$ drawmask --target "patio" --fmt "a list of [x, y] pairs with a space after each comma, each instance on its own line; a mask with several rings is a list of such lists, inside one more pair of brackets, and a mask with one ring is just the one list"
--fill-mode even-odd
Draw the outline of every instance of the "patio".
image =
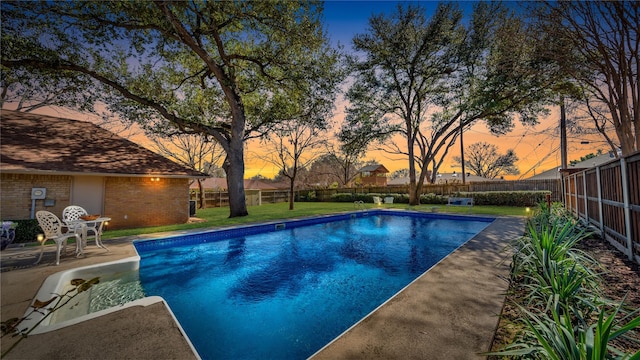
[[[500, 218], [471, 240], [343, 335], [314, 356], [318, 359], [355, 358], [407, 358], [438, 359], [442, 358], [473, 359], [483, 358], [478, 353], [489, 350], [508, 285], [506, 278], [509, 268], [510, 256], [504, 249], [509, 241], [523, 234], [524, 218]], [[146, 307], [134, 307], [48, 333], [29, 336], [7, 355], [7, 359], [41, 358], [96, 359], [128, 358], [147, 359], [186, 359], [195, 357], [165, 306], [160, 303]], [[85, 257], [76, 258], [71, 255], [63, 257], [59, 266], [51, 266], [55, 261], [54, 249], [47, 249], [39, 266], [29, 266], [35, 259], [38, 248], [11, 248], [2, 252], [2, 320], [22, 316], [45, 278], [58, 271], [135, 256], [135, 251], [131, 243], [136, 237], [106, 240], [109, 252], [90, 245], [85, 252]], [[3, 350], [10, 344], [11, 338], [3, 338], [2, 344]], [[155, 234], [151, 237], [159, 237], [167, 234]]]

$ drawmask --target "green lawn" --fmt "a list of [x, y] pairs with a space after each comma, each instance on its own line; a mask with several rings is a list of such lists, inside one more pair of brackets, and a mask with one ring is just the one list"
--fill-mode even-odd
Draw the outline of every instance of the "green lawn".
[[[295, 210], [288, 210], [288, 203], [269, 204], [248, 207], [249, 215], [244, 217], [229, 218], [229, 207], [202, 209], [198, 209], [196, 216], [205, 221], [194, 223], [119, 230], [107, 231], [102, 235], [104, 239], [161, 232], [212, 227], [255, 223], [274, 220], [325, 214], [356, 210], [353, 203], [321, 202], [303, 202], [295, 204]], [[365, 204], [366, 209], [382, 208], [407, 209], [411, 210], [431, 212], [435, 209], [438, 213], [448, 213], [501, 216], [527, 216], [526, 208], [520, 207], [490, 206], [474, 206], [470, 209], [466, 207], [457, 206], [435, 205], [426, 204], [418, 206], [409, 206], [405, 204], [387, 204], [379, 206], [372, 204]]]

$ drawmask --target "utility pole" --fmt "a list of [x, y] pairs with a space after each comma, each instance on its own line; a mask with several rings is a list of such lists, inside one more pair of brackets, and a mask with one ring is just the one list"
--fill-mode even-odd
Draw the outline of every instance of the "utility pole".
[[[561, 103], [560, 110], [561, 114], [560, 121], [560, 141], [561, 163], [561, 170], [567, 170], [567, 148], [566, 125], [566, 114], [564, 96], [561, 96]], [[562, 194], [562, 201], [565, 206], [567, 205], [566, 193], [565, 174], [563, 173], [561, 174]]]
[[464, 185], [466, 184], [466, 180], [465, 161], [464, 154], [463, 133], [463, 120], [461, 117], [460, 130], [460, 135], [461, 155], [462, 175], [462, 184]]
[[567, 144], [566, 121], [566, 112], [565, 105], [564, 96], [561, 96], [560, 115], [560, 140], [561, 162], [561, 169], [567, 169], [568, 165], [567, 156]]

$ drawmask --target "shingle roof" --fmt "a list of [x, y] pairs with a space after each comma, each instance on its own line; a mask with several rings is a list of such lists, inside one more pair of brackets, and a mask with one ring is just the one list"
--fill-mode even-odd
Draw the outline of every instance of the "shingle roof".
[[[610, 152], [609, 153], [600, 155], [574, 164], [570, 164], [568, 168], [571, 169], [582, 169], [594, 167], [601, 165], [616, 159], [615, 155]], [[561, 179], [561, 174], [558, 168], [553, 168], [528, 178], [526, 180]]]
[[379, 164], [373, 164], [375, 165], [371, 165], [365, 166], [359, 170], [360, 174], [362, 172], [375, 172], [388, 173], [389, 171], [383, 165]]
[[0, 122], [0, 171], [10, 173], [34, 173], [63, 174], [148, 176], [153, 175], [169, 177], [205, 177], [206, 175], [178, 164], [141, 146], [89, 122], [54, 117], [6, 110], [2, 110]]
[[[457, 181], [462, 182], [462, 173], [438, 173], [436, 176], [436, 183], [440, 182]], [[465, 179], [466, 182], [481, 182], [500, 181], [500, 179], [491, 179], [484, 177], [471, 174], [467, 172]]]

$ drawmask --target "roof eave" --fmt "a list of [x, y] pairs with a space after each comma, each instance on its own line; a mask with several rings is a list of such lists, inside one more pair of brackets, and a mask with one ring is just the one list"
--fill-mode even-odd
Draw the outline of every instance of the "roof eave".
[[138, 177], [143, 178], [152, 177], [175, 178], [184, 178], [191, 179], [198, 178], [205, 179], [212, 176], [204, 174], [197, 175], [161, 173], [134, 174], [126, 173], [94, 173], [96, 172], [89, 173], [83, 172], [61, 171], [45, 170], [23, 169], [0, 169], [0, 173], [13, 174], [36, 175], [51, 175], [74, 176], [85, 176], [108, 177]]

